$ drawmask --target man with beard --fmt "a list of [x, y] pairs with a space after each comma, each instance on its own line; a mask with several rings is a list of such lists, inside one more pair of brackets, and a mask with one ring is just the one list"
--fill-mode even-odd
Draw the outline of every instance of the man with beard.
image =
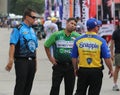
[[[50, 95], [59, 95], [60, 84], [61, 84], [63, 78], [64, 78], [65, 88], [65, 95], [73, 95], [73, 91], [75, 82], [75, 78], [72, 62], [70, 54], [71, 54], [71, 50], [73, 46], [74, 39], [79, 36], [81, 35], [76, 32], [74, 32], [76, 28], [76, 24], [77, 22], [75, 18], [69, 18], [67, 21], [65, 30], [58, 31], [53, 33], [45, 42], [44, 45], [46, 53], [48, 58], [52, 64], [53, 65], [52, 70], [53, 68], [52, 81], [52, 85], [50, 93]], [[53, 46], [53, 56], [51, 56], [50, 51], [50, 47]]]

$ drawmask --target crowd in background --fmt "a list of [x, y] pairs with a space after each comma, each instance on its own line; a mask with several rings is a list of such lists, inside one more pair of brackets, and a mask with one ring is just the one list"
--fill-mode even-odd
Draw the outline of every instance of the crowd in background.
[[[44, 30], [45, 26], [44, 28], [45, 23], [51, 21], [52, 18], [55, 18], [56, 19], [55, 24], [57, 25], [58, 29], [58, 30], [62, 30], [63, 28], [62, 27], [62, 23], [59, 19], [58, 17], [48, 17], [45, 21], [44, 17], [38, 17], [35, 22], [33, 26], [34, 30], [35, 28], [36, 33], [39, 33], [37, 35], [39, 39], [45, 38], [46, 35]], [[22, 20], [22, 18], [12, 18], [12, 19], [8, 17], [0, 17], [0, 27], [3, 28], [9, 28], [7, 29], [15, 27], [17, 25], [19, 25]], [[81, 33], [79, 34], [84, 34], [86, 30], [85, 25], [82, 24], [82, 19], [78, 17], [76, 17], [77, 23], [76, 28], [76, 32]], [[120, 19], [116, 16], [114, 21], [115, 29], [115, 30], [120, 28]], [[105, 36], [102, 37], [105, 38], [107, 40], [109, 37], [111, 40], [111, 35], [110, 37], [108, 36], [103, 37]], [[104, 25], [104, 22], [103, 23]]]

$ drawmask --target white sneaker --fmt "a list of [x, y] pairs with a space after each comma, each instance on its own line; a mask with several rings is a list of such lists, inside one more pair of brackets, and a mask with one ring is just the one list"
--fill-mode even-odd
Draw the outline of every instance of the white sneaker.
[[116, 84], [115, 87], [114, 85], [112, 90], [115, 91], [119, 91], [120, 90]]

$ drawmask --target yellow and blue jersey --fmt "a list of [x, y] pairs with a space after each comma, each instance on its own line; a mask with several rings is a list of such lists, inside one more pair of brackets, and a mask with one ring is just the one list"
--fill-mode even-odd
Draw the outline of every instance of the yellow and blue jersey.
[[110, 51], [105, 40], [99, 36], [95, 34], [97, 33], [94, 32], [87, 32], [86, 34], [81, 36], [75, 39], [77, 40], [74, 41], [74, 45], [72, 51], [72, 58], [78, 58], [79, 60], [78, 66], [80, 67], [93, 68], [98, 68], [103, 66], [102, 62], [102, 58], [110, 58]]

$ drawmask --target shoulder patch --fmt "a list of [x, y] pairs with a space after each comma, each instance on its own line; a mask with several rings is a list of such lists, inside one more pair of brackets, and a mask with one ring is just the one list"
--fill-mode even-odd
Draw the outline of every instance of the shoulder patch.
[[20, 30], [20, 28], [24, 25], [20, 24], [15, 27], [16, 28], [19, 30]]

